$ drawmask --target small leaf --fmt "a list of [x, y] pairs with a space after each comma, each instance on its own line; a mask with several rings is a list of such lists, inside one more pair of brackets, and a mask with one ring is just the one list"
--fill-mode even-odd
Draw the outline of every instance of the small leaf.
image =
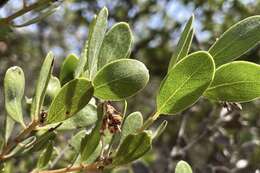
[[76, 55], [72, 54], [71, 54], [66, 57], [66, 58], [63, 62], [61, 67], [60, 72], [59, 78], [62, 86], [66, 83], [70, 81], [75, 78], [74, 77], [75, 69], [77, 68], [79, 61], [79, 59]]
[[22, 101], [24, 95], [25, 79], [23, 71], [20, 67], [15, 66], [8, 69], [5, 75], [4, 82], [4, 89], [5, 103], [5, 107], [8, 114], [12, 119], [21, 124], [25, 127], [23, 120]]
[[102, 45], [100, 51], [98, 62], [98, 69], [102, 68], [105, 65], [110, 62], [114, 60], [126, 58], [131, 50], [132, 40], [133, 42], [132, 34], [130, 28], [128, 24], [123, 22], [121, 22], [116, 24], [107, 32]]
[[34, 98], [33, 97], [33, 102], [31, 106], [31, 117], [34, 119], [38, 118], [38, 117], [40, 113], [41, 107], [43, 103], [45, 95], [49, 81], [51, 77], [52, 69], [53, 71], [54, 57], [51, 51], [50, 53], [48, 53], [45, 59], [41, 68], [39, 76], [37, 81]]
[[248, 62], [242, 61], [235, 61], [221, 66], [216, 70], [215, 77], [210, 87], [206, 90], [205, 96], [209, 98], [217, 101], [238, 102], [247, 102], [256, 99], [260, 97], [260, 65]]
[[15, 123], [15, 122], [11, 117], [7, 116], [6, 115], [5, 124], [5, 142], [7, 145], [8, 140], [10, 137], [12, 133]]
[[137, 130], [141, 128], [143, 124], [143, 118], [141, 113], [139, 112], [135, 112], [131, 113], [129, 116], [128, 115], [124, 121], [123, 125], [122, 126], [121, 138], [120, 141], [122, 142], [129, 134], [133, 134], [137, 132]]
[[141, 157], [147, 152], [151, 149], [151, 145], [152, 141], [151, 135], [147, 132], [140, 132], [142, 133], [135, 134], [131, 134], [126, 137], [120, 146], [113, 160], [113, 166], [125, 165]]
[[51, 158], [53, 151], [53, 143], [54, 142], [50, 141], [49, 142], [47, 145], [45, 150], [43, 150], [39, 157], [37, 164], [37, 169], [40, 170], [46, 167], [48, 164]]
[[192, 170], [190, 166], [187, 162], [183, 161], [179, 161], [177, 164], [176, 168], [175, 169], [175, 173], [192, 173]]
[[237, 23], [230, 28], [218, 39], [216, 41], [211, 47], [208, 52], [214, 57], [215, 63], [217, 67], [221, 65], [231, 61], [239, 57], [257, 45], [260, 40], [260, 15], [256, 15], [256, 16], [249, 17]]
[[7, 158], [15, 157], [16, 156], [23, 152], [24, 150], [32, 146], [36, 140], [36, 137], [34, 136], [30, 136], [32, 137], [29, 137], [26, 139], [20, 142], [6, 155], [4, 156]]
[[122, 60], [117, 60], [110, 63], [104, 66], [97, 74], [93, 82], [95, 91], [94, 95], [99, 98], [106, 100], [122, 100], [131, 96], [132, 96], [145, 87], [149, 79], [149, 73], [147, 69], [143, 63], [139, 61], [131, 59], [120, 59]]
[[82, 51], [81, 54], [79, 61], [76, 68], [75, 67], [74, 78], [78, 78], [82, 76], [82, 74], [85, 70], [85, 67], [87, 63], [87, 57], [88, 41], [86, 41]]
[[99, 104], [97, 109], [98, 115], [98, 120], [95, 127], [94, 128], [91, 132], [90, 134], [86, 134], [86, 136], [82, 139], [81, 144], [80, 155], [81, 153], [81, 161], [86, 161], [92, 154], [95, 151], [99, 144], [101, 136], [100, 133], [100, 128], [102, 124], [103, 112], [103, 104]]
[[51, 77], [48, 84], [45, 97], [44, 104], [45, 105], [49, 105], [60, 90], [61, 88], [60, 82], [58, 78], [53, 76], [51, 76]]
[[54, 99], [50, 106], [47, 118], [47, 123], [54, 123], [62, 121], [73, 116], [74, 115], [87, 105], [93, 95], [93, 88], [90, 82], [87, 80], [83, 78], [78, 78], [80, 79], [75, 79], [69, 82], [61, 88], [60, 92], [57, 95]]
[[179, 41], [177, 45], [177, 47], [174, 53], [171, 58], [168, 69], [168, 73], [174, 65], [180, 60], [186, 56], [188, 54], [193, 37], [194, 33], [193, 26], [192, 27], [193, 23], [194, 17], [193, 14], [188, 21], [182, 33]]
[[97, 71], [97, 66], [98, 58], [100, 50], [105, 34], [107, 26], [107, 23], [108, 11], [106, 7], [104, 7], [99, 13], [96, 18], [95, 22], [92, 29], [91, 30], [91, 35], [89, 36], [88, 45], [87, 57], [89, 73], [90, 75], [90, 79], [93, 79]]
[[177, 63], [169, 72], [161, 84], [157, 98], [157, 114], [169, 114], [167, 115], [176, 114], [182, 111], [196, 102], [208, 87], [213, 79], [214, 75], [215, 68], [213, 60], [211, 56], [207, 52], [203, 51], [200, 51], [189, 55]]
[[159, 126], [153, 134], [153, 138], [157, 138], [158, 137], [163, 133], [167, 126], [168, 123], [165, 119]]

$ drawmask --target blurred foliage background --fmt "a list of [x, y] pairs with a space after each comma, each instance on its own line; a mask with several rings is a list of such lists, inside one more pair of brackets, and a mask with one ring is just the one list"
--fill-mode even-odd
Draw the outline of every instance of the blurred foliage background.
[[[4, 114], [3, 95], [3, 77], [7, 68], [14, 65], [21, 66], [24, 70], [27, 84], [26, 95], [31, 98], [40, 65], [48, 51], [53, 51], [56, 57], [54, 73], [58, 76], [60, 64], [69, 53], [74, 53], [79, 56], [88, 32], [88, 26], [93, 17], [103, 6], [107, 6], [109, 10], [109, 26], [111, 27], [115, 22], [124, 21], [129, 23], [134, 34], [134, 44], [131, 58], [137, 59], [145, 63], [150, 71], [150, 81], [145, 90], [129, 100], [129, 113], [133, 111], [141, 111], [145, 117], [153, 112], [155, 107], [155, 97], [160, 81], [166, 73], [169, 60], [175, 48], [184, 24], [193, 13], [195, 17], [195, 37], [192, 44], [192, 50], [207, 50], [214, 40], [233, 24], [240, 20], [252, 15], [260, 14], [260, 0], [196, 0], [192, 1], [186, 0], [105, 0], [66, 0], [59, 5], [59, 9], [54, 13], [38, 23], [19, 28], [7, 28], [0, 23], [0, 79], [1, 85], [0, 92], [1, 96], [0, 103], [1, 118]], [[227, 114], [220, 103], [212, 103], [207, 100], [201, 99], [198, 103], [188, 110], [177, 116], [162, 116], [158, 122], [167, 119], [169, 123], [167, 129], [160, 138], [156, 140], [152, 151], [141, 160], [132, 165], [134, 172], [148, 173], [152, 172], [156, 173], [160, 172], [164, 173], [173, 172], [176, 162], [181, 159], [185, 160], [191, 164], [195, 173], [260, 173], [260, 101], [242, 104], [243, 110]], [[5, 17], [20, 9], [23, 4], [22, 0], [10, 0], [0, 8], [0, 16]], [[260, 63], [260, 46], [258, 46], [240, 58]], [[14, 21], [18, 24], [32, 17], [30, 13]], [[26, 166], [22, 163], [18, 165], [22, 171]], [[28, 0], [32, 4], [35, 0]], [[60, 138], [61, 142], [66, 139]]]

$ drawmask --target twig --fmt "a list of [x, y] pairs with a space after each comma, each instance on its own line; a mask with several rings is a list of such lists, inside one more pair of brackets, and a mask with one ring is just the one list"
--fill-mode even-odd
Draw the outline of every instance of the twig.
[[53, 1], [51, 0], [41, 0], [39, 1], [34, 3], [28, 6], [23, 6], [25, 7], [21, 9], [16, 12], [5, 18], [1, 18], [0, 21], [0, 23], [5, 24], [10, 24], [10, 22], [16, 18], [21, 16], [31, 11], [40, 7], [45, 4], [47, 4]]
[[9, 153], [11, 149], [19, 143], [28, 135], [34, 130], [39, 123], [37, 122], [39, 121], [34, 121], [30, 123], [17, 137], [4, 147], [1, 154], [0, 155], [0, 160], [4, 160], [6, 159], [5, 155]]
[[99, 162], [98, 162], [91, 164], [87, 164], [85, 165], [83, 164], [76, 166], [64, 168], [53, 170], [48, 170], [36, 172], [37, 173], [65, 173], [70, 172], [85, 171], [99, 171], [99, 167], [102, 167], [103, 164]]

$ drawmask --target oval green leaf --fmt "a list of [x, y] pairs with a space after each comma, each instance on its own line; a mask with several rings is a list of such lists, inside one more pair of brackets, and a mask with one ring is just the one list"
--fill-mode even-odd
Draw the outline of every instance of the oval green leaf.
[[142, 132], [141, 133], [135, 134], [131, 134], [127, 136], [119, 147], [119, 148], [114, 158], [113, 159], [113, 166], [125, 165], [141, 157], [147, 152], [151, 149], [152, 142], [152, 138], [149, 132]]
[[256, 99], [260, 97], [260, 65], [248, 62], [242, 61], [236, 61], [221, 66], [216, 70], [215, 77], [210, 87], [206, 90], [205, 96], [213, 100], [219, 101], [236, 102], [247, 102]]
[[195, 103], [208, 87], [213, 79], [215, 67], [212, 57], [206, 51], [200, 51], [189, 55], [180, 61], [172, 68], [164, 79], [160, 87], [159, 92], [157, 96], [157, 114], [169, 114], [167, 115], [175, 114], [184, 110], [188, 107]]
[[105, 65], [110, 62], [114, 60], [126, 58], [129, 54], [131, 50], [132, 40], [133, 42], [132, 34], [130, 28], [128, 24], [124, 22], [120, 22], [120, 23], [115, 24], [107, 33], [102, 44], [100, 51], [98, 62], [98, 69], [102, 68]]
[[76, 69], [78, 65], [79, 59], [76, 55], [72, 54], [71, 54], [66, 57], [66, 58], [63, 62], [62, 66], [61, 67], [59, 76], [60, 82], [62, 86], [66, 83], [72, 80], [73, 78], [74, 80], [74, 74]]
[[128, 115], [124, 121], [123, 125], [122, 126], [121, 137], [120, 141], [122, 142], [129, 134], [132, 134], [137, 132], [137, 130], [141, 128], [143, 124], [143, 118], [141, 113], [139, 112], [135, 112], [131, 113], [129, 116]]
[[149, 79], [149, 73], [147, 69], [143, 63], [139, 61], [131, 59], [120, 59], [122, 60], [117, 60], [110, 63], [104, 66], [97, 74], [93, 82], [95, 91], [94, 95], [99, 98], [106, 100], [122, 100], [131, 96], [132, 96], [145, 87]]
[[25, 79], [23, 71], [20, 67], [15, 66], [10, 68], [9, 68], [6, 72], [4, 80], [4, 89], [5, 103], [5, 107], [8, 114], [12, 119], [21, 124], [24, 126], [25, 126], [23, 120], [22, 101], [24, 95]]
[[180, 39], [178, 43], [175, 51], [171, 58], [168, 69], [169, 72], [170, 70], [177, 62], [183, 58], [188, 54], [193, 37], [194, 33], [193, 26], [194, 15], [192, 15], [188, 21], [181, 35]]
[[31, 107], [31, 115], [32, 119], [37, 119], [40, 113], [40, 112], [44, 99], [48, 84], [51, 77], [51, 74], [53, 69], [54, 59], [54, 54], [53, 56], [52, 52], [49, 52], [46, 57], [42, 65], [39, 76], [37, 82], [36, 86], [35, 93]]
[[215, 61], [215, 63], [217, 67], [221, 65], [231, 61], [239, 57], [254, 47], [260, 40], [260, 15], [256, 15], [256, 16], [249, 17], [237, 23], [230, 28], [210, 47], [209, 52], [213, 57]]
[[192, 170], [190, 166], [187, 162], [183, 161], [179, 161], [176, 166], [175, 171], [175, 173], [192, 173]]
[[51, 77], [48, 84], [45, 97], [44, 101], [44, 105], [49, 105], [60, 90], [61, 88], [60, 82], [58, 78], [53, 76], [51, 76]]
[[62, 121], [73, 116], [74, 115], [87, 105], [93, 95], [93, 88], [91, 84], [92, 83], [87, 80], [82, 78], [78, 78], [73, 80], [69, 82], [61, 88], [60, 92], [57, 95], [52, 102], [49, 109], [47, 119], [47, 123], [54, 123]]
[[91, 28], [91, 33], [88, 40], [87, 60], [90, 77], [90, 79], [93, 79], [97, 71], [97, 67], [98, 59], [99, 54], [102, 43], [105, 36], [105, 34], [107, 27], [107, 23], [108, 11], [106, 7], [104, 7], [99, 13], [96, 18], [95, 21], [95, 22]]

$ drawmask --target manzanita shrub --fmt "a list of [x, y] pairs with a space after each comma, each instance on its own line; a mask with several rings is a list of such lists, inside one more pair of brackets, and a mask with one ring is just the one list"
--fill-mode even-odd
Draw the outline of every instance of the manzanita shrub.
[[[42, 63], [33, 98], [25, 98], [26, 104], [22, 103], [24, 99], [25, 77], [22, 69], [16, 66], [9, 68], [4, 76], [4, 89], [6, 116], [5, 121], [5, 132], [1, 139], [0, 163], [3, 170], [11, 159], [23, 159], [35, 152], [38, 160], [32, 172], [47, 173], [55, 173], [89, 171], [108, 171], [131, 163], [140, 158], [152, 148], [153, 140], [161, 134], [167, 125], [167, 121], [163, 121], [155, 131], [150, 130], [150, 126], [161, 116], [175, 115], [190, 107], [202, 97], [218, 102], [233, 103], [248, 102], [260, 97], [260, 66], [251, 62], [239, 61], [233, 61], [255, 46], [260, 41], [260, 16], [252, 16], [241, 21], [231, 27], [206, 51], [202, 50], [190, 53], [190, 47], [194, 33], [193, 23], [194, 17], [192, 16], [187, 23], [182, 33], [176, 49], [170, 61], [167, 74], [162, 81], [157, 93], [155, 113], [144, 120], [141, 112], [136, 112], [126, 115], [128, 98], [136, 94], [145, 87], [149, 79], [149, 71], [142, 62], [129, 58], [133, 42], [133, 37], [129, 25], [123, 22], [117, 23], [107, 31], [108, 10], [104, 7], [94, 18], [89, 27], [88, 39], [86, 42], [80, 58], [73, 54], [69, 55], [64, 61], [60, 69], [60, 76], [56, 77], [52, 75], [54, 60], [54, 55], [50, 52]], [[70, 164], [63, 168], [55, 168], [55, 162], [63, 160], [62, 155], [58, 155], [55, 143], [57, 137], [66, 136], [64, 132], [73, 132], [73, 136], [67, 140], [70, 154]], [[190, 167], [185, 161], [180, 161], [177, 165], [175, 173], [193, 173]], [[121, 102], [125, 105], [124, 110], [119, 110], [113, 106], [113, 102]], [[24, 121], [25, 107], [30, 109], [30, 122]], [[15, 124], [19, 124], [21, 130], [17, 135], [11, 134]]]

